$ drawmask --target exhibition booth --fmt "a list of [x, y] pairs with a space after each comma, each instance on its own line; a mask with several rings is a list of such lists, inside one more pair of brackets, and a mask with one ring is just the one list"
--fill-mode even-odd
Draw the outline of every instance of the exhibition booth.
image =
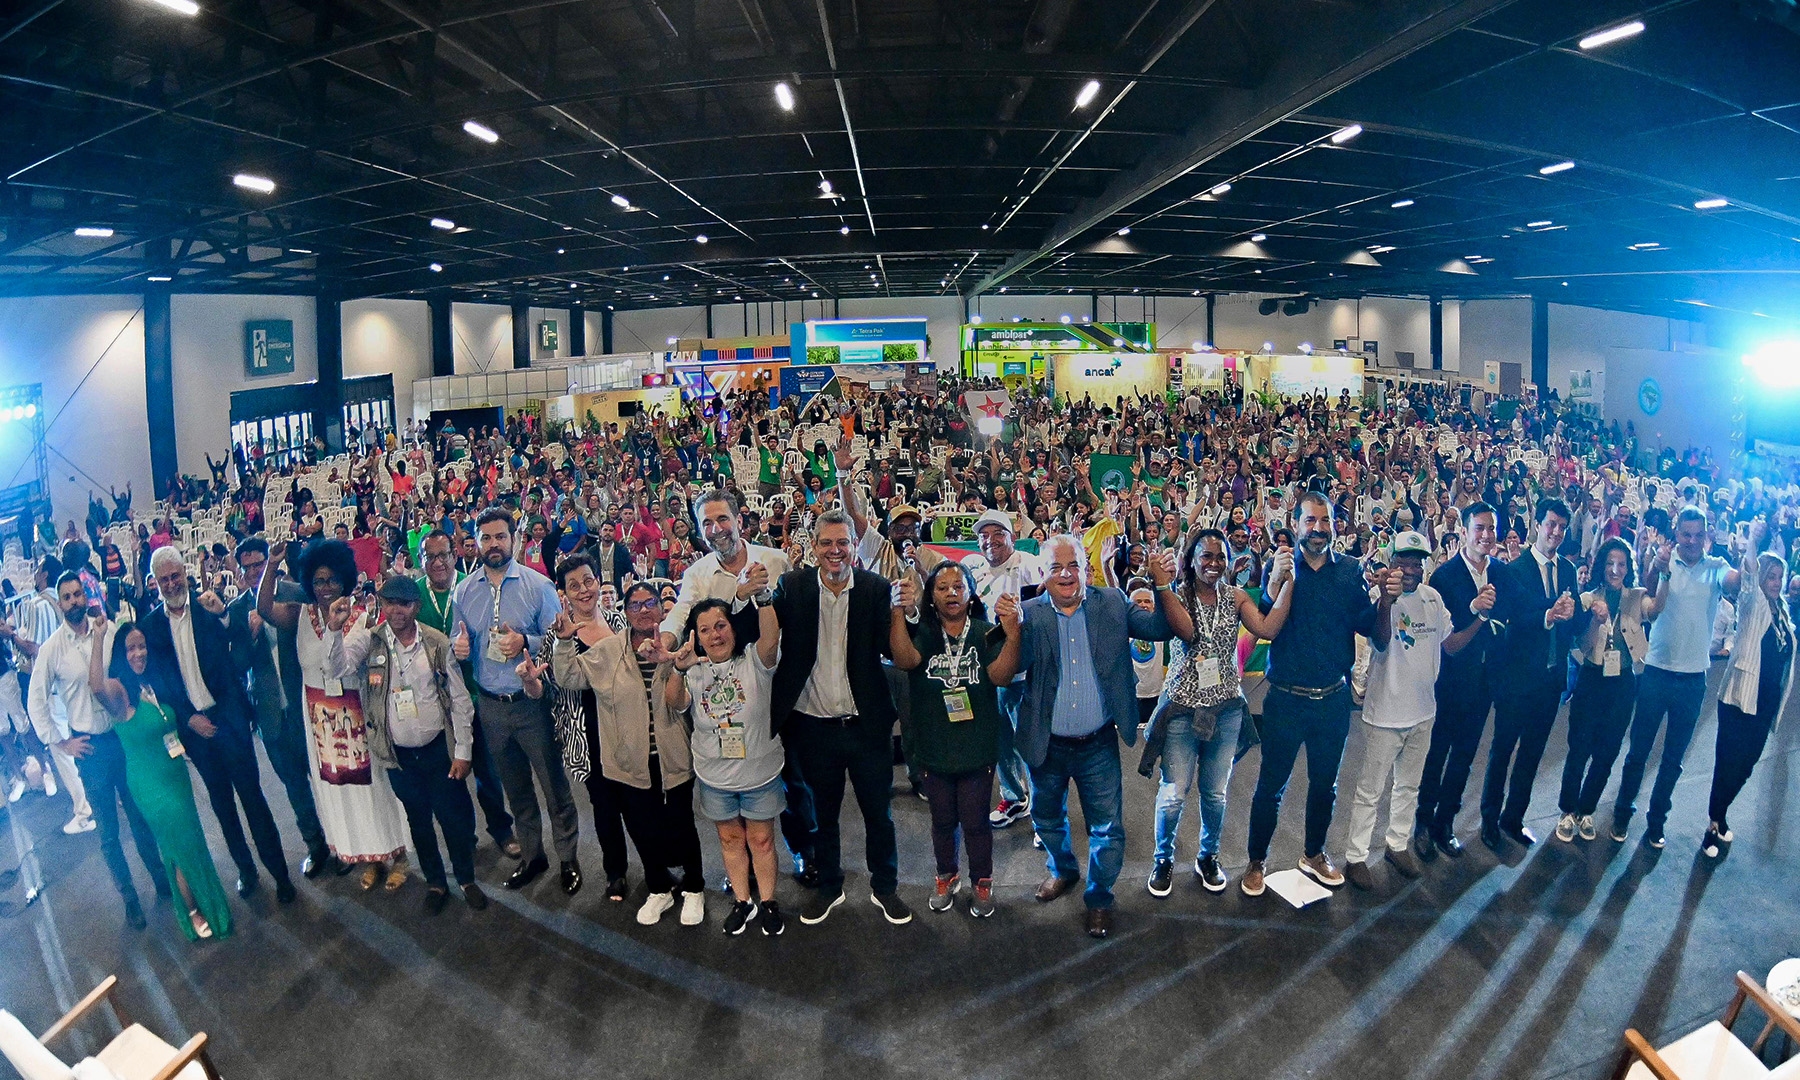
[[1078, 322], [1019, 322], [999, 324], [970, 323], [962, 326], [961, 373], [966, 377], [999, 378], [1014, 388], [1026, 382], [1040, 383], [1050, 376], [1051, 358], [1055, 353], [1093, 351], [1137, 353], [1155, 350], [1155, 324], [1144, 322], [1094, 323]]
[[1289, 355], [1253, 354], [1247, 357], [1246, 390], [1256, 393], [1271, 393], [1281, 396], [1297, 396], [1324, 393], [1332, 399], [1346, 393], [1360, 402], [1364, 392], [1364, 358], [1358, 355], [1333, 352]]
[[792, 336], [767, 335], [731, 338], [680, 339], [674, 343], [665, 371], [688, 397], [712, 397], [756, 389], [773, 389], [779, 385], [780, 371], [791, 363]]
[[917, 364], [930, 358], [926, 318], [898, 318], [811, 320], [791, 325], [789, 362], [813, 366], [862, 363]]

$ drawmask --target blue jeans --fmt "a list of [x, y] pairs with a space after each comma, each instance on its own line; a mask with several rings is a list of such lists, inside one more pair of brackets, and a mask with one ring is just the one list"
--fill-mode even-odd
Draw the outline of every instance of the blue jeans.
[[1164, 738], [1156, 803], [1156, 833], [1154, 857], [1158, 861], [1174, 861], [1178, 828], [1189, 790], [1198, 782], [1200, 814], [1199, 856], [1217, 856], [1225, 813], [1227, 792], [1245, 709], [1242, 699], [1222, 706], [1213, 738], [1203, 742], [1194, 736], [1191, 710], [1171, 705], [1164, 722]]
[[1678, 673], [1647, 665], [1638, 683], [1635, 713], [1631, 723], [1629, 748], [1621, 772], [1614, 810], [1615, 825], [1622, 826], [1630, 821], [1657, 732], [1666, 714], [1667, 722], [1661, 758], [1647, 812], [1647, 823], [1652, 830], [1661, 832], [1671, 808], [1673, 789], [1681, 775], [1683, 758], [1693, 737], [1706, 692], [1706, 673]]
[[1000, 798], [1012, 802], [1023, 802], [1030, 793], [1028, 767], [1015, 747], [1015, 729], [1018, 711], [1024, 695], [1025, 683], [1019, 682], [998, 689], [998, 700], [1001, 713], [996, 770], [999, 783]]
[[1126, 832], [1121, 818], [1122, 792], [1119, 741], [1115, 730], [1110, 724], [1094, 735], [1078, 741], [1052, 735], [1042, 765], [1029, 768], [1033, 828], [1045, 845], [1049, 872], [1064, 878], [1078, 875], [1078, 866], [1070, 845], [1067, 800], [1069, 784], [1074, 783], [1088, 831], [1088, 885], [1083, 899], [1089, 908], [1110, 908], [1113, 903], [1113, 888], [1122, 867]]

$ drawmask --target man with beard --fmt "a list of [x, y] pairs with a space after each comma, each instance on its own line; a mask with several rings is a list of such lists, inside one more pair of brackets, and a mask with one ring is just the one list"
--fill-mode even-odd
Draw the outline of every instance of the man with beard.
[[[108, 625], [103, 632], [90, 632], [88, 595], [78, 574], [67, 570], [58, 577], [57, 591], [60, 625], [41, 646], [30, 691], [29, 712], [38, 737], [76, 761], [98, 828], [103, 856], [124, 903], [127, 924], [139, 930], [147, 925], [120, 841], [118, 813], [122, 806], [140, 857], [153, 880], [158, 897], [171, 895], [161, 854], [148, 825], [127, 788], [125, 754], [110, 713], [96, 699], [89, 685], [93, 648], [110, 659], [117, 628]], [[65, 739], [51, 716], [51, 699], [60, 704], [70, 733]]]
[[[262, 789], [252, 734], [252, 711], [230, 651], [221, 602], [210, 590], [192, 596], [186, 567], [178, 550], [165, 545], [152, 552], [150, 568], [163, 602], [140, 621], [148, 651], [147, 675], [160, 703], [174, 714], [183, 745], [207, 789], [210, 802], [239, 874], [236, 891], [245, 898], [256, 892], [258, 876], [242, 826], [247, 823], [261, 861], [275, 882], [277, 901], [286, 904], [296, 895], [287, 870], [281, 839]], [[244, 822], [237, 812], [241, 802]]]
[[491, 506], [479, 515], [476, 525], [483, 570], [467, 577], [453, 589], [454, 651], [458, 660], [472, 664], [477, 694], [477, 715], [490, 744], [515, 822], [515, 837], [521, 845], [520, 864], [503, 884], [507, 889], [520, 889], [548, 870], [534, 774], [542, 786], [551, 819], [553, 841], [561, 862], [560, 881], [565, 894], [574, 895], [582, 884], [576, 853], [578, 817], [567, 774], [562, 765], [546, 701], [530, 698], [516, 670], [523, 653], [536, 654], [562, 606], [547, 577], [514, 561], [514, 520], [506, 509]]
[[612, 521], [603, 521], [598, 525], [597, 532], [598, 539], [593, 548], [593, 554], [600, 569], [602, 582], [612, 586], [616, 593], [623, 589], [625, 582], [634, 574], [631, 554], [626, 545], [618, 541], [618, 528]]
[[[432, 529], [420, 541], [420, 555], [425, 577], [420, 590], [422, 602], [417, 617], [420, 623], [450, 638], [454, 632], [453, 588], [460, 577], [455, 568], [450, 536], [442, 530]], [[488, 833], [505, 855], [518, 858], [522, 849], [513, 835], [513, 819], [506, 809], [502, 784], [479, 720], [472, 721], [472, 771], [475, 782], [475, 797], [482, 810]], [[476, 685], [465, 667], [462, 678], [472, 698]]]
[[[749, 543], [743, 539], [738, 500], [730, 493], [716, 487], [697, 498], [694, 511], [701, 535], [711, 550], [683, 572], [675, 605], [667, 612], [660, 627], [665, 649], [676, 652], [685, 638], [688, 614], [697, 603], [710, 598], [729, 601], [740, 612], [758, 596], [766, 597], [776, 581], [790, 570], [790, 562], [782, 551]], [[812, 797], [791, 754], [783, 773], [788, 800], [781, 819], [783, 836], [793, 857], [796, 877], [809, 888], [818, 884], [820, 872], [814, 862], [815, 840], [818, 826]]]
[[[1334, 809], [1337, 777], [1348, 732], [1352, 702], [1347, 679], [1355, 658], [1355, 634], [1362, 633], [1374, 639], [1379, 629], [1360, 566], [1332, 549], [1334, 526], [1330, 501], [1317, 492], [1304, 492], [1295, 507], [1294, 525], [1303, 557], [1294, 563], [1294, 587], [1288, 620], [1270, 644], [1266, 675], [1269, 687], [1262, 724], [1262, 761], [1249, 821], [1248, 865], [1240, 885], [1247, 896], [1263, 894], [1268, 850], [1277, 824], [1280, 804], [1301, 748], [1306, 749], [1308, 778], [1304, 855], [1297, 868], [1332, 889], [1345, 881], [1323, 848]], [[1267, 613], [1283, 582], [1271, 579], [1261, 606]]]

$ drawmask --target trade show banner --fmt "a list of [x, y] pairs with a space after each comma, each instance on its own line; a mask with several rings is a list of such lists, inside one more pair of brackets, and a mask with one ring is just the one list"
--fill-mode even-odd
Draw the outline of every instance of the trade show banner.
[[1003, 379], [1013, 388], [1027, 381], [1042, 382], [1049, 374], [1049, 356], [1057, 352], [1088, 351], [1146, 352], [1155, 348], [1155, 326], [1150, 323], [1058, 323], [966, 324], [962, 328], [961, 372], [966, 376]]
[[1272, 392], [1284, 397], [1322, 393], [1335, 398], [1346, 392], [1359, 399], [1363, 393], [1364, 363], [1362, 356], [1329, 354], [1250, 356], [1248, 386], [1252, 390]]
[[1090, 399], [1097, 404], [1111, 405], [1120, 397], [1142, 396], [1159, 399], [1167, 389], [1169, 370], [1168, 360], [1159, 353], [1058, 353], [1051, 356], [1055, 396], [1062, 400]]
[[924, 317], [856, 320], [811, 320], [791, 326], [791, 359], [793, 363], [819, 366], [846, 363], [918, 363], [927, 358], [927, 321]]
[[1220, 391], [1224, 389], [1227, 370], [1236, 373], [1242, 370], [1241, 358], [1237, 354], [1202, 351], [1198, 352], [1178, 352], [1168, 354], [1170, 369], [1168, 390], [1175, 393], [1181, 393], [1188, 389], [1198, 389], [1202, 391]]
[[814, 367], [804, 366], [790, 366], [780, 370], [780, 396], [784, 398], [797, 396], [803, 410], [818, 394], [825, 393], [835, 396], [841, 396], [841, 390], [838, 386], [834, 368], [827, 366]]

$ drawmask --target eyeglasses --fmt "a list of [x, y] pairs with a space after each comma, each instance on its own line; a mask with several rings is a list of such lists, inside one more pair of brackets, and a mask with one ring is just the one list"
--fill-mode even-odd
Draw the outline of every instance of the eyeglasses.
[[626, 606], [627, 612], [648, 611], [661, 608], [662, 604], [661, 599], [650, 599], [629, 602]]
[[424, 553], [423, 558], [424, 562], [445, 561], [449, 561], [452, 557], [452, 553], [447, 551], [432, 553]]

